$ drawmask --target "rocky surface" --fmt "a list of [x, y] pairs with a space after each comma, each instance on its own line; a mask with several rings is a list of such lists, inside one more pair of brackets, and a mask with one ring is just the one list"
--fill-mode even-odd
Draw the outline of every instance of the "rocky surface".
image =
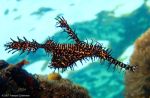
[[90, 98], [90, 97], [87, 90], [84, 88], [78, 85], [73, 84], [70, 80], [61, 78], [61, 76], [57, 73], [52, 73], [47, 76], [37, 75], [33, 75], [22, 69], [22, 66], [29, 63], [25, 60], [24, 60], [14, 65], [9, 64], [3, 60], [0, 60], [0, 68], [1, 66], [0, 75], [0, 88], [1, 88], [0, 92], [0, 96], [3, 97], [23, 97], [42, 98]]

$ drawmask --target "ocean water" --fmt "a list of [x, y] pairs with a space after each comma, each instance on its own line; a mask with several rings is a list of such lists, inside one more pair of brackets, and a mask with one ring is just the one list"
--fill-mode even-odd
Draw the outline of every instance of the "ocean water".
[[[148, 24], [150, 15], [149, 14], [149, 0], [133, 0], [131, 1], [123, 0], [77, 0], [18, 0], [0, 0], [0, 31], [1, 29], [0, 38], [0, 51], [1, 54], [0, 59], [6, 60], [11, 63], [15, 63], [23, 59], [29, 60], [30, 64], [25, 67], [26, 70], [31, 73], [44, 74], [48, 74], [53, 71], [46, 66], [50, 61], [51, 57], [47, 56], [45, 52], [42, 50], [37, 51], [34, 55], [32, 54], [27, 55], [25, 54], [19, 56], [17, 52], [15, 54], [7, 53], [5, 50], [4, 44], [10, 41], [10, 38], [17, 40], [17, 36], [21, 38], [25, 37], [29, 40], [35, 39], [37, 42], [42, 43], [49, 37], [52, 37], [56, 42], [61, 43], [68, 43], [66, 32], [62, 32], [60, 28], [56, 28], [56, 22], [55, 18], [59, 15], [63, 16], [74, 29], [76, 29], [76, 32], [80, 40], [86, 41], [86, 38], [90, 43], [91, 39], [92, 39], [101, 43], [106, 47], [112, 49], [112, 55], [120, 60], [125, 63], [130, 63], [129, 60], [133, 52], [134, 48], [134, 42], [150, 25]], [[61, 74], [64, 78], [68, 78], [74, 82], [88, 89], [89, 93], [92, 98], [124, 98], [124, 91], [125, 87], [124, 82], [124, 77], [125, 73], [117, 71], [113, 72], [113, 68], [107, 71], [107, 64], [105, 63], [100, 64], [98, 58], [93, 62], [90, 60], [83, 63], [83, 67], [80, 62], [77, 62], [78, 67], [75, 67], [73, 72], [69, 70]]]

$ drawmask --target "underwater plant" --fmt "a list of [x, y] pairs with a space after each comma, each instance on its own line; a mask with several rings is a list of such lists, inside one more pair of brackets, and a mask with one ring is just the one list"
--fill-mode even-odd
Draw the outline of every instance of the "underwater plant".
[[70, 37], [70, 39], [72, 39], [76, 42], [73, 44], [60, 44], [55, 42], [51, 39], [47, 40], [44, 44], [40, 44], [34, 40], [32, 42], [27, 40], [24, 36], [24, 40], [23, 40], [18, 37], [18, 41], [12, 40], [11, 38], [12, 42], [7, 43], [4, 45], [8, 51], [9, 52], [14, 51], [11, 53], [15, 53], [17, 51], [22, 51], [21, 54], [25, 52], [26, 50], [28, 53], [32, 52], [36, 52], [39, 48], [43, 48], [46, 52], [47, 54], [52, 53], [52, 61], [49, 65], [50, 68], [58, 69], [58, 72], [61, 68], [63, 73], [68, 68], [70, 67], [72, 70], [75, 64], [76, 66], [76, 62], [79, 61], [82, 63], [82, 60], [84, 60], [88, 57], [89, 57], [93, 60], [94, 58], [98, 58], [103, 61], [106, 60], [108, 61], [110, 65], [113, 64], [114, 64], [114, 69], [118, 66], [127, 70], [134, 72], [136, 68], [136, 65], [134, 66], [128, 64], [124, 64], [124, 63], [119, 61], [111, 56], [111, 49], [107, 49], [104, 47], [99, 43], [97, 42], [94, 46], [92, 43], [90, 44], [80, 40], [72, 29], [68, 24], [66, 20], [62, 17], [58, 17], [55, 19], [59, 22], [57, 22], [57, 27], [61, 27], [65, 32], [67, 32]]

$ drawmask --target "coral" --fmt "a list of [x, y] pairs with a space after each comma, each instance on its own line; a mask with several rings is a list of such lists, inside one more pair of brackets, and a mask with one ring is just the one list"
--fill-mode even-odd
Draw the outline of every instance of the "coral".
[[[0, 70], [0, 89], [1, 87], [0, 93], [1, 97], [24, 97], [43, 98], [90, 98], [86, 89], [77, 85], [74, 85], [70, 80], [61, 78], [61, 76], [60, 75], [56, 73], [52, 73], [47, 76], [49, 78], [45, 78], [45, 76], [40, 75], [33, 75], [27, 72], [26, 70], [22, 69], [22, 68], [24, 65], [29, 63], [28, 61], [24, 60], [14, 65], [10, 64], [3, 60], [0, 60], [0, 65], [1, 69]], [[4, 66], [6, 67], [1, 67], [2, 66]]]
[[4, 68], [8, 67], [9, 64], [5, 61], [4, 60], [0, 60], [0, 70]]
[[131, 64], [139, 65], [138, 66], [138, 70], [134, 73], [136, 74], [129, 73], [131, 72], [127, 73], [126, 74], [125, 80], [126, 84], [126, 98], [149, 98], [150, 96], [150, 29], [148, 29], [142, 36], [137, 39], [135, 43], [135, 47], [133, 55], [131, 57], [131, 61], [130, 59]]
[[61, 78], [60, 74], [56, 73], [52, 73], [50, 74], [49, 74], [47, 78], [49, 79], [47, 80], [60, 80]]
[[0, 95], [4, 95], [3, 96], [11, 94], [23, 94], [21, 93], [29, 95], [32, 94], [32, 96], [36, 96], [37, 93], [36, 93], [39, 89], [39, 85], [38, 81], [34, 78], [34, 76], [30, 74], [26, 71], [23, 69], [22, 68], [24, 65], [29, 63], [28, 61], [24, 60], [23, 60], [20, 62], [14, 65], [10, 64], [9, 65], [6, 61], [2, 60], [0, 62], [1, 66], [6, 66], [8, 67], [3, 67], [0, 71], [0, 87], [3, 89], [0, 91]]
[[73, 83], [69, 80], [65, 79], [61, 79], [59, 80], [55, 80], [45, 81], [41, 81], [41, 88], [43, 88], [43, 90], [41, 92], [41, 96], [44, 96], [44, 98], [90, 98], [90, 96], [88, 94], [87, 90], [82, 87], [81, 87], [77, 85], [73, 85]]

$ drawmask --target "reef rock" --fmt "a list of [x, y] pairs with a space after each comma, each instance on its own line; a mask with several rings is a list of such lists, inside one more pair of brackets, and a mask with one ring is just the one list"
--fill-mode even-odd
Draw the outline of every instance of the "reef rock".
[[150, 29], [148, 29], [142, 36], [137, 39], [135, 43], [135, 47], [133, 55], [131, 57], [130, 61], [132, 65], [138, 65], [138, 68], [135, 73], [127, 72], [125, 77], [126, 89], [126, 98], [150, 98]]
[[67, 79], [63, 79], [58, 73], [52, 73], [48, 75], [42, 76], [44, 75], [32, 75], [22, 68], [24, 65], [29, 63], [28, 61], [24, 60], [14, 65], [10, 64], [3, 60], [0, 60], [0, 93], [1, 97], [24, 97], [43, 98], [90, 98], [90, 96], [88, 94], [87, 90], [82, 87], [81, 87], [78, 85], [74, 85], [71, 81]]

